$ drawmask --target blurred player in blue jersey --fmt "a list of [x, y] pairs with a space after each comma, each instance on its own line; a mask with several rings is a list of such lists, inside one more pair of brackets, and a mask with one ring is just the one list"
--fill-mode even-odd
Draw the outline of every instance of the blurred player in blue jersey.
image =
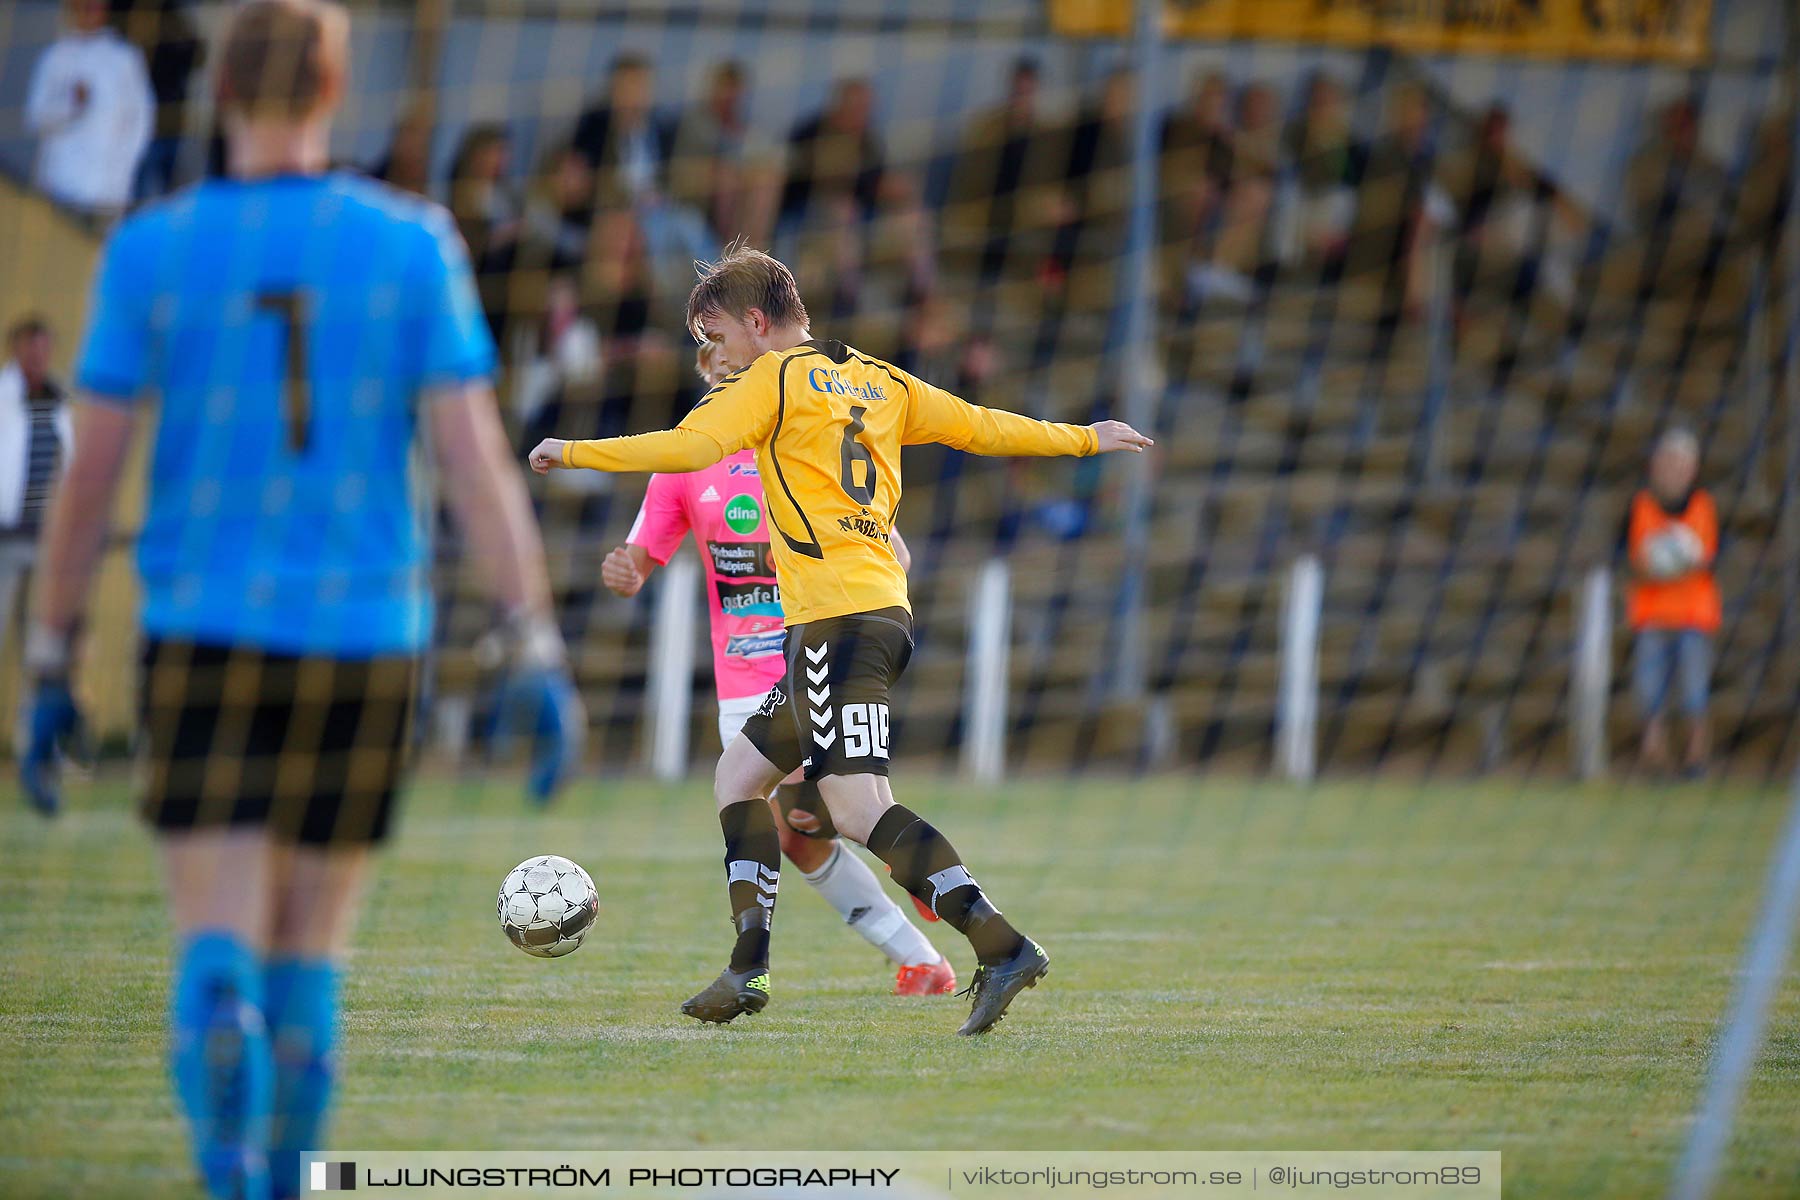
[[538, 533], [489, 388], [495, 358], [462, 245], [444, 211], [371, 182], [326, 171], [329, 124], [346, 82], [348, 16], [323, 0], [253, 0], [233, 10], [217, 56], [230, 177], [201, 183], [124, 221], [105, 246], [76, 375], [76, 448], [47, 523], [27, 659], [32, 678], [25, 784], [55, 807], [55, 746], [77, 722], [68, 682], [73, 639], [145, 397], [160, 400], [138, 562], [143, 588], [144, 815], [158, 834], [178, 941], [171, 1005], [171, 1073], [208, 1193], [247, 1200], [297, 1194], [301, 1151], [318, 1148], [332, 1081], [339, 967], [374, 845], [384, 839], [405, 763], [420, 657], [430, 634], [425, 507], [396, 461], [423, 440], [455, 485], [446, 491], [478, 569], [506, 610], [515, 656], [514, 681], [540, 736], [535, 786], [548, 791], [578, 755], [585, 719], [566, 672]]

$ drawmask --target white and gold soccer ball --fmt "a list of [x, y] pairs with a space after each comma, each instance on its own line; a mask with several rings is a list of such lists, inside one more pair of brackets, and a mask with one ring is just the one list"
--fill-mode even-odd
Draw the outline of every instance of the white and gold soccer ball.
[[497, 912], [502, 928], [512, 943], [529, 955], [548, 958], [561, 957], [577, 949], [598, 915], [598, 895], [588, 872], [570, 860], [556, 855], [539, 855], [522, 862], [507, 874], [498, 894]]
[[1675, 524], [1648, 540], [1644, 548], [1644, 559], [1649, 577], [1659, 580], [1669, 580], [1685, 575], [1700, 565], [1704, 556], [1704, 548], [1697, 534], [1685, 524]]

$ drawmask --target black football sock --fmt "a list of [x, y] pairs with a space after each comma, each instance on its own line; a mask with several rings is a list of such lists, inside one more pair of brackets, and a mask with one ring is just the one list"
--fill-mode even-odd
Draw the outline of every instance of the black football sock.
[[982, 964], [1000, 963], [1017, 953], [1024, 939], [988, 901], [947, 838], [926, 821], [897, 803], [878, 820], [865, 846], [891, 868], [894, 881], [931, 907], [941, 919], [967, 937]]
[[768, 964], [771, 924], [778, 886], [780, 853], [778, 833], [766, 800], [759, 798], [729, 805], [718, 812], [726, 846], [725, 858], [733, 923], [738, 935], [729, 964], [733, 972]]

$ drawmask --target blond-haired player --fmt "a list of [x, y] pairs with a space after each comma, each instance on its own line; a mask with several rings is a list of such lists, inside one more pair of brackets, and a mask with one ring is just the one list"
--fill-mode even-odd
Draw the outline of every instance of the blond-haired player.
[[1122, 422], [1105, 421], [1086, 427], [1044, 422], [974, 405], [841, 342], [814, 338], [791, 271], [776, 259], [738, 242], [702, 273], [688, 300], [687, 320], [698, 341], [713, 342], [729, 374], [672, 430], [590, 442], [543, 441], [530, 455], [534, 470], [581, 467], [610, 471], [695, 471], [751, 446], [765, 487], [787, 630], [785, 678], [722, 754], [715, 778], [736, 940], [727, 969], [682, 1008], [697, 1019], [721, 1022], [765, 1007], [769, 994], [768, 954], [780, 856], [776, 830], [763, 797], [797, 766], [817, 783], [836, 828], [890, 865], [894, 879], [969, 939], [978, 959], [970, 1015], [958, 1032], [980, 1034], [1000, 1019], [1015, 996], [1047, 971], [1048, 957], [991, 903], [950, 842], [933, 825], [895, 800], [889, 785], [889, 692], [913, 652], [906, 579], [892, 547], [891, 531], [901, 497], [901, 446], [935, 441], [978, 454], [1054, 456], [1144, 450], [1152, 441]]
[[[764, 485], [753, 454], [744, 449], [694, 473], [652, 475], [625, 544], [613, 550], [602, 564], [602, 582], [619, 596], [635, 596], [656, 567], [667, 563], [691, 531], [704, 561], [722, 746], [730, 743], [784, 673], [784, 633], [779, 584], [769, 553], [770, 534]], [[770, 798], [783, 855], [856, 934], [883, 952], [896, 967], [896, 995], [937, 995], [955, 990], [955, 970], [887, 894], [865, 862], [843, 844], [827, 815], [819, 813], [816, 787], [804, 798], [797, 771]], [[716, 384], [726, 373], [716, 362], [716, 343], [700, 345], [695, 367], [708, 384]], [[896, 553], [906, 557], [896, 532]]]

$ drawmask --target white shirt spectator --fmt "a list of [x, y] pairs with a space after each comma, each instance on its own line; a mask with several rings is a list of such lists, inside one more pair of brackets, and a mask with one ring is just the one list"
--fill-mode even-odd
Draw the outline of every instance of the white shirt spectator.
[[72, 422], [59, 385], [48, 383], [45, 396], [34, 395], [19, 364], [8, 361], [0, 370], [0, 540], [23, 531], [35, 540], [60, 461], [65, 461], [73, 446]]
[[107, 26], [90, 32], [70, 30], [50, 46], [36, 64], [27, 98], [26, 125], [40, 140], [35, 176], [36, 185], [56, 200], [86, 210], [122, 209], [130, 200], [137, 165], [152, 133], [154, 102], [142, 53]]
[[73, 449], [72, 423], [59, 386], [49, 379], [33, 390], [17, 361], [0, 366], [0, 646], [5, 642], [35, 558], [35, 545], [56, 476]]

